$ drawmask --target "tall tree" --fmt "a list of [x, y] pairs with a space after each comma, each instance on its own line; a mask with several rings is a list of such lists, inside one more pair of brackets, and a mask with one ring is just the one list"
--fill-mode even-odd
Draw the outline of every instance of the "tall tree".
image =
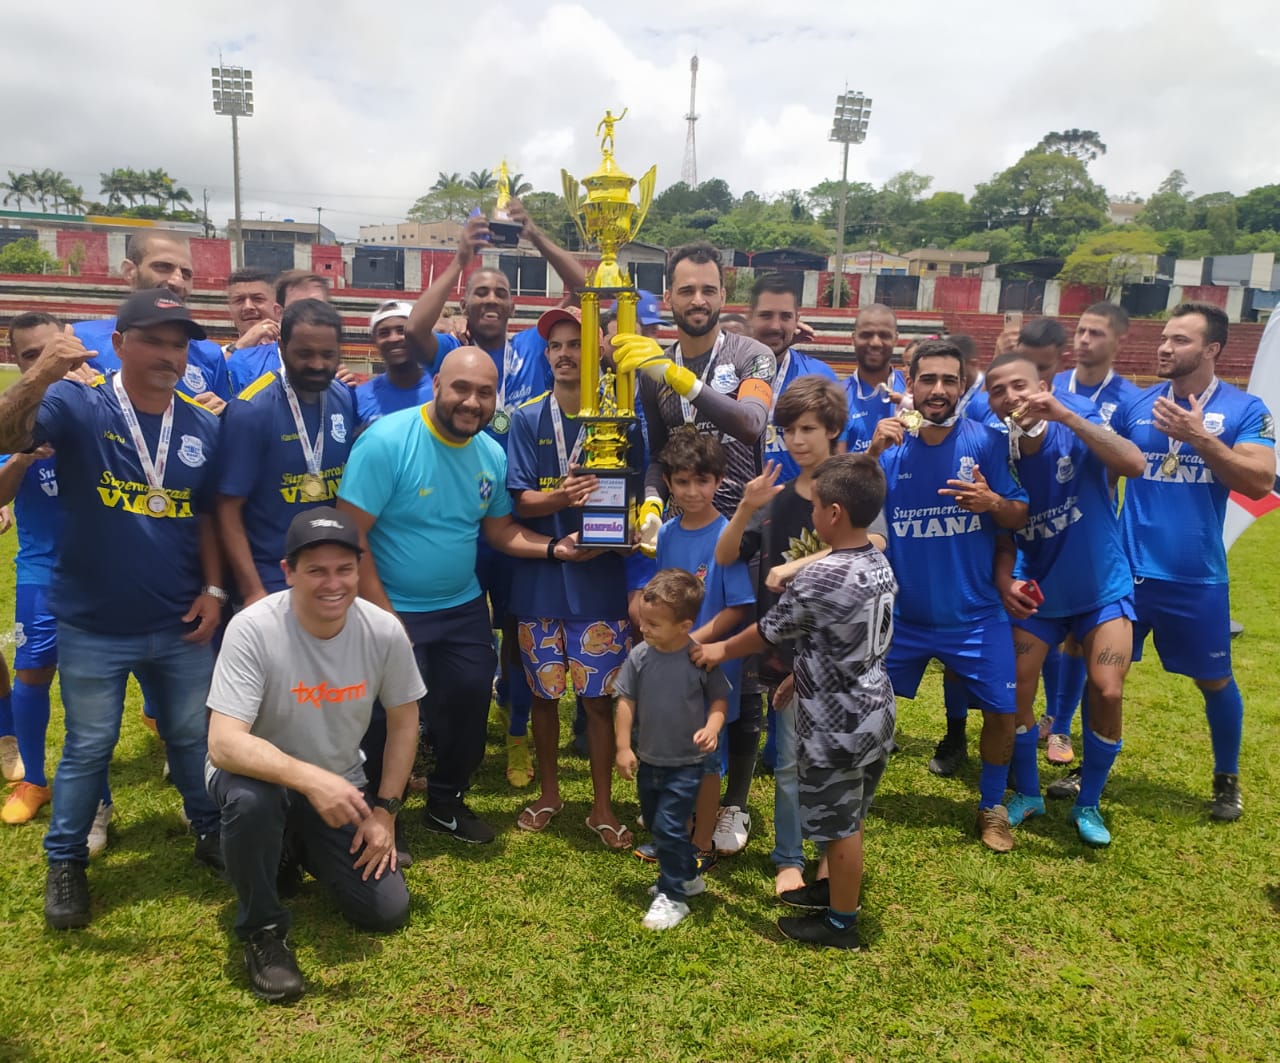
[[477, 171], [471, 171], [466, 180], [465, 185], [472, 193], [472, 199], [476, 208], [483, 210], [487, 201], [496, 188], [496, 176], [488, 168]]
[[21, 211], [23, 202], [27, 200], [34, 200], [32, 183], [30, 173], [17, 174], [13, 171], [7, 171], [7, 181], [0, 182], [0, 191], [4, 192], [3, 203], [6, 207], [11, 203], [16, 203], [17, 209]]
[[1077, 237], [1082, 232], [1102, 227], [1107, 222], [1105, 190], [1090, 179], [1082, 160], [1065, 153], [1029, 152], [1013, 165], [977, 187], [971, 204], [975, 222], [994, 228], [1020, 225], [1026, 241], [1036, 253], [1056, 252], [1064, 241]]
[[1039, 143], [1032, 149], [1032, 153], [1055, 153], [1067, 155], [1087, 165], [1106, 153], [1107, 148], [1096, 131], [1072, 128], [1061, 132], [1053, 131], [1045, 135]]
[[530, 182], [525, 179], [525, 175], [521, 172], [517, 172], [509, 173], [509, 190], [511, 197], [520, 198], [534, 191], [534, 187]]
[[463, 178], [460, 172], [446, 173], [442, 171], [438, 173], [437, 181], [432, 185], [429, 191], [437, 192], [448, 191], [455, 188], [464, 186]]
[[1187, 187], [1187, 179], [1181, 170], [1175, 169], [1161, 183], [1156, 192], [1148, 199], [1136, 221], [1140, 224], [1159, 231], [1188, 228], [1191, 220], [1190, 193]]
[[1237, 217], [1240, 227], [1250, 232], [1260, 232], [1268, 230], [1280, 230], [1280, 184], [1270, 184], [1254, 188], [1236, 200]]

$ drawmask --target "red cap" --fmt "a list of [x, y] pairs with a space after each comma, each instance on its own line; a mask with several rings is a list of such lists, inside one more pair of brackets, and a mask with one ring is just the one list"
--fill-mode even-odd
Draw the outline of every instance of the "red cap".
[[581, 311], [579, 307], [556, 307], [546, 311], [539, 317], [536, 327], [539, 334], [544, 340], [548, 339], [551, 329], [557, 324], [564, 321], [571, 321], [581, 326]]

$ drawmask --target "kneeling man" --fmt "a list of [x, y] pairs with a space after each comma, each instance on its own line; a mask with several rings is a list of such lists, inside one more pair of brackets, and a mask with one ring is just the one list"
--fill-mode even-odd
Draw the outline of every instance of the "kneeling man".
[[[418, 700], [425, 692], [407, 636], [395, 616], [357, 597], [359, 540], [355, 524], [332, 508], [320, 507], [298, 514], [287, 529], [283, 567], [288, 587], [247, 607], [229, 622], [210, 691], [208, 790], [221, 809], [223, 856], [240, 903], [234, 931], [246, 944], [245, 960], [254, 994], [273, 1002], [298, 998], [306, 987], [287, 940], [291, 914], [281, 905], [277, 879], [283, 865], [301, 864], [331, 892], [344, 918], [361, 929], [390, 932], [405, 924], [409, 903], [407, 887], [395, 861], [394, 824], [418, 744]], [[360, 747], [376, 699], [386, 708], [387, 732], [382, 778], [377, 794], [367, 793]]]

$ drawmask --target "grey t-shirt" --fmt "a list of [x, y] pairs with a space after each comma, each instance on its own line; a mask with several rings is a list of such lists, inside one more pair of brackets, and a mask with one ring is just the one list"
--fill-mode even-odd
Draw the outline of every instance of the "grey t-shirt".
[[229, 623], [215, 667], [207, 703], [211, 710], [250, 724], [251, 733], [293, 757], [343, 776], [357, 787], [366, 783], [359, 743], [368, 727], [375, 698], [390, 708], [418, 700], [426, 691], [408, 638], [396, 616], [359, 598], [350, 607], [343, 630], [326, 641], [307, 634], [292, 611], [290, 589], [272, 594], [238, 613]]
[[654, 766], [669, 767], [699, 763], [708, 756], [693, 741], [693, 734], [706, 724], [710, 702], [730, 696], [730, 685], [719, 666], [708, 672], [695, 666], [689, 656], [689, 644], [674, 652], [659, 651], [647, 643], [641, 643], [632, 650], [614, 682], [614, 693], [634, 703], [639, 732], [636, 753], [639, 760]]

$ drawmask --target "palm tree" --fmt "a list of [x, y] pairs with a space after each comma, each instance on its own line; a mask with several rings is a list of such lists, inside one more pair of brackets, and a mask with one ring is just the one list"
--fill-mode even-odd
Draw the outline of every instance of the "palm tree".
[[54, 194], [55, 206], [60, 206], [69, 213], [84, 213], [83, 188], [74, 184], [64, 176], [60, 175], [60, 180]]
[[30, 174], [32, 187], [31, 192], [35, 200], [39, 203], [41, 212], [47, 212], [48, 200], [55, 197], [62, 181], [67, 179], [59, 172], [47, 168], [39, 171], [34, 171]]
[[528, 193], [533, 191], [533, 185], [525, 180], [525, 175], [521, 172], [517, 172], [509, 174], [509, 194], [515, 198], [519, 198]]
[[471, 171], [466, 180], [465, 187], [475, 193], [474, 200], [477, 208], [483, 209], [484, 202], [496, 188], [496, 177], [489, 169], [483, 169], [479, 171]]
[[170, 213], [174, 212], [178, 209], [178, 205], [184, 203], [188, 204], [192, 203], [192, 197], [190, 192], [186, 189], [171, 182], [166, 193], [166, 199], [170, 206]]
[[21, 212], [23, 202], [29, 199], [34, 201], [31, 173], [16, 174], [12, 171], [8, 171], [8, 180], [0, 183], [0, 191], [4, 191], [3, 203], [6, 207], [12, 202], [16, 202], [17, 208]]
[[455, 172], [450, 174], [440, 171], [437, 180], [431, 187], [430, 191], [451, 191], [463, 185], [463, 179], [461, 173]]

